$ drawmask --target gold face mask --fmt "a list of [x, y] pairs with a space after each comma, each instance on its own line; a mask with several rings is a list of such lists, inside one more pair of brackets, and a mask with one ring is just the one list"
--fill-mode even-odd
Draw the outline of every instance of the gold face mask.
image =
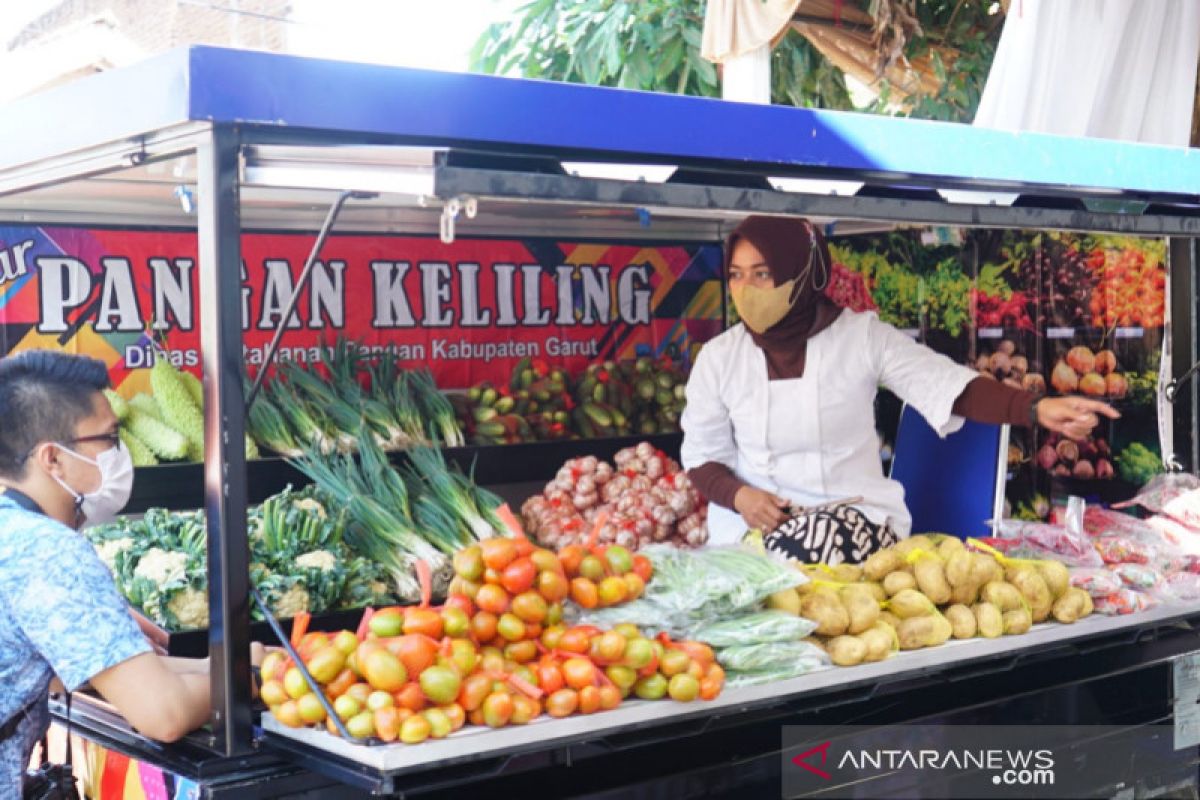
[[756, 333], [761, 334], [767, 331], [785, 317], [796, 301], [797, 280], [793, 279], [767, 290], [750, 285], [744, 285], [730, 291], [739, 316], [746, 326]]
[[[815, 230], [810, 223], [807, 227], [809, 238], [809, 251], [807, 263], [797, 277], [769, 289], [760, 288], [750, 285], [744, 285], [729, 291], [740, 318], [750, 330], [761, 335], [781, 321], [794, 305], [800, 293], [798, 289], [811, 280], [813, 288], [820, 293], [829, 284], [829, 266], [817, 240]], [[813, 278], [814, 265], [818, 260], [821, 264], [822, 280], [819, 286]]]

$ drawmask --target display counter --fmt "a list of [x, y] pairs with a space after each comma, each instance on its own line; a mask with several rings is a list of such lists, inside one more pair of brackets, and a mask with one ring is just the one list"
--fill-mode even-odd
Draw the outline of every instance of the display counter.
[[[1039, 627], [1026, 636], [955, 643], [859, 667], [826, 669], [778, 684], [729, 690], [709, 703], [634, 702], [613, 711], [492, 731], [480, 729], [413, 746], [355, 747], [317, 733], [282, 729], [253, 711], [246, 661], [251, 637], [246, 507], [291, 479], [277, 461], [248, 465], [244, 457], [242, 231], [318, 231], [329, 207], [346, 206], [341, 224], [356, 232], [489, 236], [515, 233], [719, 242], [734, 222], [749, 213], [804, 215], [842, 231], [906, 223], [1098, 231], [1175, 237], [1170, 268], [1173, 308], [1169, 373], [1180, 376], [1196, 357], [1195, 297], [1200, 161], [1195, 151], [982, 130], [961, 126], [477, 76], [453, 75], [196, 47], [29, 97], [0, 115], [0, 217], [13, 224], [106, 225], [196, 231], [207, 454], [205, 465], [138, 473], [142, 503], [206, 508], [212, 626], [208, 633], [215, 704], [211, 729], [168, 747], [140, 738], [101, 705], [81, 699], [72, 706], [73, 730], [89, 740], [195, 781], [209, 797], [347, 797], [355, 794], [553, 796], [575, 793], [770, 796], [779, 791], [782, 724], [896, 724], [907, 721], [1144, 725], [1173, 719], [1172, 659], [1200, 651], [1200, 608], [1161, 607], [1138, 614]], [[493, 485], [548, 480], [569, 447], [599, 455], [618, 441], [520, 445], [475, 453]], [[1162, 420], [1185, 467], [1196, 448], [1195, 378], [1190, 402], [1175, 403]], [[1180, 758], [1194, 775], [1195, 746]]]

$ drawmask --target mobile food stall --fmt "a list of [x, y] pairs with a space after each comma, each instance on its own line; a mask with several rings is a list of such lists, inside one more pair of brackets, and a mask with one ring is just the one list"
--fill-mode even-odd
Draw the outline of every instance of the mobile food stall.
[[[726, 688], [714, 699], [688, 703], [641, 700], [607, 711], [494, 728], [475, 726], [420, 744], [357, 744], [310, 727], [291, 727], [253, 709], [250, 676], [252, 546], [247, 508], [305, 477], [280, 458], [247, 460], [245, 371], [279, 347], [319, 349], [348, 326], [371, 342], [400, 343], [402, 360], [427, 364], [449, 389], [496, 378], [524, 358], [547, 356], [575, 365], [665, 353], [680, 360], [725, 324], [718, 243], [733, 224], [750, 212], [821, 219], [835, 235], [901, 225], [1078, 232], [1169, 239], [1169, 257], [1158, 266], [1170, 287], [1170, 324], [1160, 323], [1164, 384], [1197, 361], [1195, 236], [1200, 235], [1200, 154], [1194, 151], [989, 131], [960, 126], [469, 75], [453, 75], [194, 46], [19, 101], [0, 114], [0, 351], [51, 345], [103, 355], [122, 390], [143, 387], [152, 343], [166, 336], [178, 366], [202, 371], [203, 464], [147, 466], [137, 473], [135, 507], [203, 508], [213, 706], [212, 725], [169, 747], [142, 738], [100, 701], [80, 695], [70, 710], [73, 731], [114, 754], [152, 766], [212, 797], [343, 796], [348, 792], [426, 796], [470, 791], [604, 794], [639, 789], [686, 794], [779, 790], [783, 725], [896, 725], [905, 722], [1173, 726], [1167, 765], [1131, 756], [1119, 775], [1097, 773], [1097, 787], [1146, 789], [1196, 781], [1194, 658], [1200, 650], [1200, 601], [1179, 601], [1120, 615], [1038, 626], [1021, 636], [966, 639], [853, 667], [822, 669], [777, 682]], [[571, 457], [608, 458], [645, 437], [667, 453], [678, 448], [679, 434], [611, 427], [627, 435], [449, 447], [446, 456], [515, 504], [534, 493]], [[1197, 468], [1197, 397], [1193, 378], [1157, 416], [1161, 444], [1186, 470]], [[298, 305], [292, 279], [303, 264], [312, 289]], [[604, 412], [588, 423], [609, 430]], [[354, 628], [357, 613], [333, 625]]]

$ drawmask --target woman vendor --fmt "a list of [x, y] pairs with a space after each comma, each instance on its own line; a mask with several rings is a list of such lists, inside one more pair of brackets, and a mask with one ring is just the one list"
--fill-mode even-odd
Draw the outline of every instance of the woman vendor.
[[[687, 385], [682, 461], [697, 489], [710, 500], [708, 520], [711, 544], [733, 543], [750, 528], [768, 532], [768, 545], [804, 562], [859, 562], [875, 550], [909, 535], [911, 524], [901, 485], [883, 475], [875, 426], [874, 399], [881, 385], [915, 408], [942, 437], [960, 428], [964, 418], [991, 424], [1038, 425], [1076, 440], [1085, 438], [1103, 415], [1114, 419], [1120, 415], [1105, 403], [1077, 397], [1041, 398], [988, 379], [917, 343], [873, 314], [840, 309], [825, 296], [831, 262], [828, 247], [816, 228], [804, 219], [752, 216], [743, 221], [726, 240], [725, 265], [730, 293], [742, 322], [705, 344], [696, 361]], [[863, 498], [829, 513], [789, 521], [788, 508], [809, 507], [849, 498]]]

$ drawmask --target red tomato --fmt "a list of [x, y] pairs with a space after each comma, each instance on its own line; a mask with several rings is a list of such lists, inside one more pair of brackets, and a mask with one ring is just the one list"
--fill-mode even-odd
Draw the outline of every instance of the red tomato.
[[596, 608], [599, 604], [599, 594], [596, 584], [587, 578], [578, 577], [573, 579], [572, 578], [570, 595], [572, 600], [585, 609], [591, 609]]
[[513, 540], [499, 537], [480, 541], [480, 548], [483, 560], [487, 567], [496, 570], [502, 570], [517, 557], [517, 549]]
[[556, 664], [547, 664], [539, 665], [536, 671], [539, 687], [548, 694], [552, 694], [560, 689], [566, 684], [560, 667]]
[[486, 611], [477, 611], [471, 620], [471, 633], [478, 643], [482, 645], [486, 644], [496, 638], [498, 619], [497, 615]]
[[600, 710], [601, 704], [601, 696], [599, 688], [593, 685], [588, 685], [579, 689], [579, 712], [582, 714], [590, 714]]
[[501, 584], [511, 595], [517, 595], [529, 590], [533, 585], [538, 573], [537, 568], [529, 558], [518, 558], [505, 567], [501, 575]]
[[403, 625], [404, 634], [422, 634], [438, 640], [442, 637], [444, 624], [440, 614], [436, 611], [428, 608], [409, 608], [406, 612]]
[[558, 552], [558, 558], [563, 567], [565, 573], [568, 577], [572, 577], [578, 574], [579, 564], [587, 553], [580, 545], [569, 545]]
[[583, 658], [570, 658], [561, 667], [566, 684], [575, 690], [581, 690], [585, 687], [594, 686], [596, 678], [596, 667], [590, 660]]
[[465, 612], [468, 616], [472, 616], [475, 612], [474, 604], [471, 598], [462, 594], [452, 594], [446, 599], [445, 608], [458, 608]]
[[492, 680], [485, 675], [477, 673], [470, 676], [463, 681], [458, 698], [458, 705], [468, 712], [472, 712], [479, 708], [492, 689]]
[[591, 635], [588, 632], [580, 628], [572, 628], [563, 632], [560, 636], [556, 648], [568, 652], [583, 654], [589, 651]]
[[500, 585], [488, 584], [481, 587], [475, 598], [475, 602], [479, 609], [498, 615], [507, 612], [509, 604], [509, 596]]
[[648, 583], [653, 575], [653, 565], [647, 557], [641, 554], [633, 555], [632, 569], [634, 573], [638, 575], [644, 583]]
[[564, 688], [550, 694], [546, 701], [546, 712], [552, 717], [561, 718], [573, 714], [578, 707], [579, 703], [578, 695], [574, 690]]

